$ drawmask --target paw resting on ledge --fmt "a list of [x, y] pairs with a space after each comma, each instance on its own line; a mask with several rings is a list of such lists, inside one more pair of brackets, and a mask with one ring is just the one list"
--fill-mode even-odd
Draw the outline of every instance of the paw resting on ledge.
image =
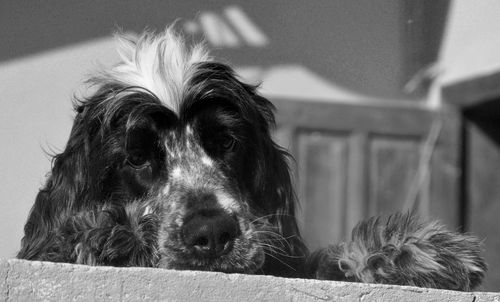
[[374, 217], [360, 223], [353, 229], [351, 241], [329, 246], [312, 254], [306, 266], [310, 277], [321, 279], [418, 286], [423, 287], [469, 291], [474, 289], [481, 283], [486, 271], [486, 264], [481, 255], [481, 243], [476, 237], [447, 230], [437, 222], [425, 222], [413, 215], [398, 213], [392, 215], [385, 221], [378, 217]]

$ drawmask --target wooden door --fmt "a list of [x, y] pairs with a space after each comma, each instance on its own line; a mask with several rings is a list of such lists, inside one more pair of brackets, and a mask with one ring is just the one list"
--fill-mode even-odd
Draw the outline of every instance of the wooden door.
[[484, 102], [465, 108], [463, 124], [464, 156], [464, 197], [466, 204], [464, 211], [464, 221], [466, 225], [466, 230], [478, 236], [484, 240], [485, 258], [490, 268], [484, 286], [485, 290], [496, 291], [500, 290], [500, 273], [497, 269], [500, 265], [500, 258], [498, 254], [500, 247], [500, 241], [498, 221], [500, 213], [500, 160], [500, 103], [498, 99]]
[[498, 252], [500, 248], [500, 228], [498, 221], [500, 214], [500, 150], [500, 71], [478, 75], [450, 85], [443, 88], [442, 94], [445, 102], [461, 113], [462, 145], [461, 151], [462, 165], [461, 197], [463, 206], [462, 213], [462, 219], [465, 230], [477, 236], [483, 240], [484, 254], [489, 268], [482, 290], [493, 291], [500, 291], [500, 256]]
[[[295, 176], [300, 206], [298, 214], [301, 231], [308, 245], [312, 249], [349, 238], [351, 230], [359, 220], [374, 215], [398, 211], [414, 206], [425, 216], [438, 217], [453, 227], [458, 226], [457, 184], [458, 180], [457, 129], [454, 116], [450, 114], [440, 114], [412, 105], [398, 105], [391, 103], [376, 105], [357, 105], [275, 100], [278, 126], [277, 139], [280, 144], [289, 149], [296, 159]], [[439, 138], [431, 150], [429, 160], [425, 163], [426, 145], [431, 130], [436, 121], [447, 121], [439, 124]], [[419, 177], [419, 167], [424, 163], [431, 169], [427, 176]]]

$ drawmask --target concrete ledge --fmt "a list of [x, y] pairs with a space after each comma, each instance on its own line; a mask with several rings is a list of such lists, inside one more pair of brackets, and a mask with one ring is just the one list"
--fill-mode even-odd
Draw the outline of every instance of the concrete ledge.
[[160, 269], [99, 267], [18, 260], [10, 260], [0, 260], [0, 301], [124, 301], [160, 300], [165, 301], [332, 301], [457, 301], [477, 302], [484, 301], [500, 301], [500, 293], [475, 292], [469, 293], [408, 287], [338, 282], [279, 278], [267, 276], [259, 276], [190, 271], [177, 271]]

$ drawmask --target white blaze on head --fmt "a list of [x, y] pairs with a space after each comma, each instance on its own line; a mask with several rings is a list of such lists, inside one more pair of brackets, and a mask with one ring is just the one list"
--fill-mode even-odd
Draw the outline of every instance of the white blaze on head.
[[115, 35], [118, 46], [117, 50], [121, 58], [121, 62], [111, 69], [103, 70], [95, 77], [91, 81], [98, 83], [110, 83], [127, 86], [141, 87], [153, 94], [172, 110], [178, 112], [188, 82], [194, 71], [193, 66], [197, 63], [212, 60], [202, 44], [198, 44], [190, 46], [171, 28], [167, 28], [164, 32], [157, 34], [146, 32], [139, 36], [131, 34], [119, 33]]

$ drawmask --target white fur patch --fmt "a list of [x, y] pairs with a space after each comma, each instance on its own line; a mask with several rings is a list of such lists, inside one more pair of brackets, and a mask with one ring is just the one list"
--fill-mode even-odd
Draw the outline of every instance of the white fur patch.
[[167, 152], [170, 157], [174, 157], [175, 155], [175, 154], [171, 148], [170, 148], [168, 143], [166, 141], [165, 144], [165, 148]]
[[182, 169], [178, 166], [173, 169], [171, 174], [172, 178], [178, 179], [181, 178], [182, 174]]
[[201, 162], [206, 166], [211, 167], [213, 166], [213, 160], [207, 156], [202, 156], [201, 158]]
[[168, 195], [170, 192], [170, 186], [171, 188], [170, 184], [167, 184], [163, 189], [162, 191], [163, 195]]
[[201, 43], [188, 47], [182, 38], [172, 28], [168, 28], [161, 34], [155, 34], [146, 32], [139, 36], [121, 33], [115, 35], [118, 45], [117, 50], [122, 60], [119, 64], [109, 70], [103, 70], [93, 81], [105, 83], [115, 83], [126, 86], [136, 86], [146, 89], [157, 97], [168, 107], [175, 112], [179, 112], [179, 106], [184, 94], [187, 83], [193, 72], [193, 65], [198, 62], [211, 61], [207, 51]]
[[151, 206], [146, 206], [145, 210], [144, 211], [142, 216], [145, 216], [152, 213], [152, 211]]
[[219, 206], [229, 213], [233, 213], [238, 211], [239, 210], [239, 206], [237, 202], [230, 196], [223, 192], [219, 191], [215, 193]]

